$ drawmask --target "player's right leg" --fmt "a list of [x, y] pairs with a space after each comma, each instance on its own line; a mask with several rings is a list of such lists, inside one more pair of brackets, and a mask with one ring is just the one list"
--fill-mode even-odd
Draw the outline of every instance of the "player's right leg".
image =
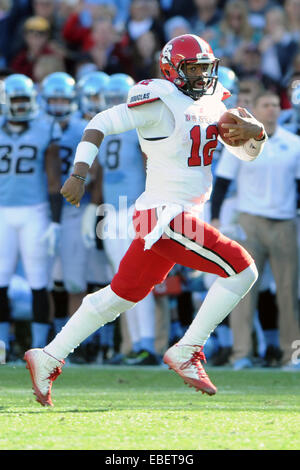
[[190, 385], [211, 395], [216, 393], [216, 389], [208, 378], [201, 363], [205, 358], [203, 354], [203, 348], [208, 338], [212, 332], [233, 309], [247, 293], [257, 279], [257, 270], [252, 258], [242, 246], [226, 237], [213, 227], [190, 214], [184, 212], [173, 219], [165, 229], [165, 235], [153, 245], [152, 250], [171, 259], [177, 263], [204, 272], [216, 274], [219, 276], [211, 286], [199, 311], [181, 340], [164, 354], [164, 361]]

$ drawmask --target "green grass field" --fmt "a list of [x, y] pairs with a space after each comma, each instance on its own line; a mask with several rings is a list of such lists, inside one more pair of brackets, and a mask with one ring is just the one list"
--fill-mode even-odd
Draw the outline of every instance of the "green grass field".
[[182, 380], [173, 372], [160, 368], [139, 368], [78, 366], [66, 367], [53, 386], [54, 408], [44, 408], [34, 401], [29, 375], [24, 366], [1, 365], [0, 370], [0, 449], [54, 449], [175, 450], [250, 449], [263, 450], [280, 449], [291, 450], [300, 449], [300, 374], [268, 370], [236, 371], [221, 369], [208, 369], [210, 377], [219, 389], [218, 394], [212, 397], [198, 393], [184, 385]]

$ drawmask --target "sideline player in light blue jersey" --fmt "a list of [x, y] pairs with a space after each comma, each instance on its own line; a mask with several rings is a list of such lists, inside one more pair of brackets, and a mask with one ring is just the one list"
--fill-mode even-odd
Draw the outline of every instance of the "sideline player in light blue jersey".
[[[145, 180], [145, 170], [143, 157], [140, 148], [136, 131], [132, 130], [118, 135], [107, 136], [104, 140], [98, 159], [102, 172], [102, 185], [103, 201], [105, 205], [105, 218], [102, 226], [108, 228], [108, 236], [103, 239], [104, 249], [115, 273], [121, 260], [131, 242], [130, 234], [133, 234], [132, 222], [133, 206], [136, 199], [144, 190]], [[157, 364], [154, 342], [155, 336], [155, 303], [152, 293], [126, 313], [126, 319], [133, 350], [132, 364]], [[104, 91], [105, 103], [107, 108], [126, 102], [129, 89], [134, 85], [133, 79], [126, 74], [113, 74], [110, 79]], [[93, 229], [95, 220], [93, 215], [83, 227], [83, 234], [85, 239], [94, 235]], [[92, 214], [95, 210], [95, 206], [87, 209]], [[125, 336], [124, 328], [122, 329]]]
[[[84, 119], [87, 123], [98, 113], [102, 111], [106, 108], [104, 96], [104, 91], [109, 81], [109, 77], [105, 72], [99, 71], [94, 71], [83, 76], [77, 84], [79, 107], [78, 115]], [[95, 292], [109, 284], [113, 276], [113, 274], [101, 241], [98, 238], [95, 242], [96, 223], [94, 229], [94, 239], [84, 238], [84, 242], [88, 251], [87, 274], [87, 289], [89, 293]], [[78, 362], [93, 362], [98, 359], [102, 361], [112, 356], [114, 348], [114, 324], [109, 324], [102, 328], [100, 342], [98, 335], [88, 337], [75, 351]], [[82, 221], [85, 224], [84, 220], [90, 209], [94, 207], [93, 203], [98, 204], [101, 190], [101, 186], [97, 180], [98, 176], [97, 174], [98, 168], [95, 164], [91, 166], [90, 173], [91, 182], [88, 187], [89, 191], [94, 183], [96, 190], [91, 195], [91, 200], [84, 217]], [[95, 202], [92, 198], [95, 197]]]
[[[61, 240], [58, 257], [55, 261], [52, 275], [54, 283], [55, 329], [59, 330], [67, 320], [67, 314], [71, 315], [79, 306], [86, 291], [86, 259], [87, 255], [85, 247], [80, 236], [81, 217], [88, 200], [87, 195], [79, 209], [67, 203], [63, 205], [61, 221]], [[75, 114], [78, 108], [75, 79], [65, 72], [56, 72], [47, 76], [42, 82], [41, 91], [46, 113], [53, 118], [59, 124], [61, 131], [61, 136], [58, 143], [61, 162], [61, 185], [72, 174], [72, 165], [76, 149], [86, 125], [85, 121]], [[67, 304], [59, 305], [64, 294], [63, 289], [69, 294]]]
[[8, 339], [10, 312], [7, 291], [11, 279], [15, 271], [19, 255], [21, 256], [24, 272], [32, 292], [33, 303], [32, 344], [42, 347], [46, 344], [49, 330], [49, 302], [47, 289], [49, 264], [48, 254], [53, 255], [58, 234], [62, 199], [60, 193], [60, 161], [55, 140], [55, 126], [51, 122], [37, 118], [38, 109], [34, 84], [30, 78], [20, 74], [12, 74], [4, 80], [5, 103], [3, 107], [4, 120], [1, 124], [0, 133], [0, 291], [0, 337], [7, 345]]
[[91, 119], [98, 113], [104, 110], [106, 107], [104, 95], [104, 91], [106, 87], [109, 82], [109, 76], [104, 72], [100, 71], [96, 71], [87, 74], [81, 78], [77, 85], [79, 104], [79, 113], [81, 117], [87, 121]]

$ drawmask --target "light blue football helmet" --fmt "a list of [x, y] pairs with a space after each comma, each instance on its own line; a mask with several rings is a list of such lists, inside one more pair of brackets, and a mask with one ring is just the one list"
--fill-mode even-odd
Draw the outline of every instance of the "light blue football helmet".
[[78, 82], [77, 87], [79, 98], [79, 106], [82, 113], [85, 114], [94, 115], [104, 110], [105, 108], [104, 91], [106, 87], [109, 82], [109, 76], [104, 72], [100, 71], [96, 71], [90, 73], [86, 75]]
[[232, 69], [223, 66], [219, 66], [218, 71], [218, 79], [223, 86], [230, 91], [231, 95], [231, 97], [227, 98], [225, 102], [228, 109], [236, 107], [239, 90], [239, 82], [237, 77], [235, 73]]
[[70, 115], [76, 111], [78, 107], [77, 102], [76, 83], [72, 76], [64, 72], [56, 72], [49, 75], [43, 80], [41, 88], [41, 95], [44, 101], [45, 109], [46, 113], [58, 120], [66, 120]]
[[37, 94], [35, 86], [32, 80], [24, 74], [12, 74], [3, 80], [3, 89], [4, 97], [2, 111], [7, 120], [15, 122], [25, 122], [31, 120], [36, 117], [38, 113]]
[[122, 73], [112, 74], [104, 92], [104, 96], [106, 105], [106, 107], [109, 107], [123, 103], [125, 103], [127, 100], [128, 93], [130, 89], [135, 83], [134, 79], [128, 75]]

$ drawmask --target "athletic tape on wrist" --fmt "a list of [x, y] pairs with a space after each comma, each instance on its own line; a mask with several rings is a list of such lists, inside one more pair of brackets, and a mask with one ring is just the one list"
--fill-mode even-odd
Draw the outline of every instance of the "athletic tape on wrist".
[[74, 164], [81, 162], [88, 164], [90, 167], [93, 163], [93, 162], [99, 151], [98, 147], [94, 144], [90, 142], [84, 141], [83, 141], [78, 144], [76, 151], [74, 162]]

